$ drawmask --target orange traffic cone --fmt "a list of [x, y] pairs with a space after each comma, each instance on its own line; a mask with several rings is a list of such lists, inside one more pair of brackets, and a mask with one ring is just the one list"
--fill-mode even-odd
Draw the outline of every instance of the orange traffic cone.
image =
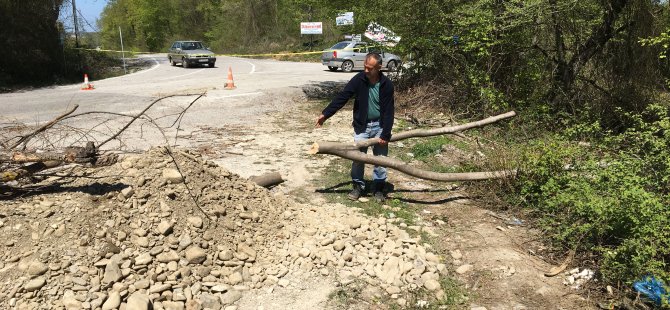
[[94, 88], [94, 86], [89, 82], [88, 75], [86, 74], [84, 74], [84, 84], [83, 84], [81, 89], [84, 90], [93, 90]]
[[224, 89], [231, 90], [236, 89], [236, 87], [234, 84], [232, 72], [232, 70], [230, 66], [229, 67], [227, 81], [224, 85]]

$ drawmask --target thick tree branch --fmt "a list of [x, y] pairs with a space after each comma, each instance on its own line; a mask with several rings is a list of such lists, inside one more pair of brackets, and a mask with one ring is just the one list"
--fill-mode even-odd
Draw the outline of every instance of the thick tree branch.
[[388, 157], [371, 155], [363, 153], [357, 150], [342, 150], [341, 149], [320, 149], [318, 154], [329, 154], [355, 161], [381, 166], [393, 169], [415, 177], [427, 180], [450, 182], [457, 181], [473, 181], [495, 179], [509, 177], [516, 175], [516, 170], [493, 171], [483, 172], [451, 173], [441, 173], [422, 170], [411, 166], [400, 160]]
[[569, 65], [576, 72], [578, 67], [584, 66], [598, 51], [602, 49], [605, 45], [617, 32], [621, 31], [627, 27], [627, 25], [615, 30], [614, 25], [624, 7], [628, 4], [628, 0], [613, 0], [608, 2], [609, 7], [605, 10], [602, 23], [595, 28], [587, 40], [577, 48], [575, 55], [570, 61]]
[[7, 182], [16, 180], [33, 174], [43, 170], [56, 167], [63, 163], [60, 161], [45, 161], [43, 162], [38, 162], [19, 168], [8, 171], [0, 172], [0, 182]]
[[[378, 138], [372, 138], [357, 143], [315, 142], [307, 154], [329, 154], [359, 162], [381, 166], [396, 170], [418, 178], [437, 181], [470, 181], [503, 178], [516, 175], [516, 170], [493, 171], [485, 172], [455, 173], [440, 173], [427, 171], [412, 167], [404, 162], [397, 159], [381, 156], [375, 156], [366, 154], [359, 151], [359, 148], [371, 146], [378, 143]], [[453, 133], [473, 128], [479, 127], [511, 117], [517, 114], [513, 111], [488, 118], [482, 120], [468, 123], [456, 126], [425, 130], [414, 130], [398, 133], [392, 136], [391, 141], [397, 141], [415, 137], [426, 137]]]
[[[425, 137], [449, 134], [455, 134], [458, 132], [487, 125], [516, 115], [515, 111], [511, 111], [506, 113], [490, 117], [485, 119], [456, 126], [445, 127], [423, 130], [425, 129], [418, 129], [397, 133], [392, 135], [390, 142], [394, 142], [416, 137]], [[316, 142], [308, 153], [313, 154], [319, 154], [321, 149], [329, 149], [338, 148], [344, 150], [356, 150], [363, 147], [368, 147], [378, 143], [378, 138], [372, 138], [355, 143], [349, 144], [331, 142]]]

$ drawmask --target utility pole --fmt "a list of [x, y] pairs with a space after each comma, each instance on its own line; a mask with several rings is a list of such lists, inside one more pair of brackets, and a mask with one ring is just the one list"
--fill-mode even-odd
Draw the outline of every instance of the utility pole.
[[[312, 22], [312, 6], [310, 5], [309, 4], [308, 11], [309, 9], [308, 14], [309, 14], [308, 18], [308, 22]], [[313, 41], [313, 34], [310, 34], [310, 52], [312, 51]]]
[[73, 14], [73, 19], [75, 35], [75, 43], [77, 48], [79, 48], [78, 33], [78, 26], [77, 13], [75, 0], [71, 0], [72, 4]]
[[127, 74], [125, 59], [125, 54], [124, 50], [122, 34], [121, 27], [119, 26], [120, 41], [121, 43], [122, 57], [124, 70], [124, 74]]

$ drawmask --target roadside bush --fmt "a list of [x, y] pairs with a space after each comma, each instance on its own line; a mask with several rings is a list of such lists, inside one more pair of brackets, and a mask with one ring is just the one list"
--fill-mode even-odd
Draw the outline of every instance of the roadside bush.
[[[518, 179], [517, 189], [522, 201], [518, 202], [536, 212], [540, 226], [557, 246], [568, 248], [577, 248], [578, 252], [591, 251], [598, 257], [596, 263], [604, 280], [610, 283], [624, 282], [628, 285], [646, 275], [653, 275], [668, 282], [670, 273], [667, 263], [670, 259], [670, 198], [669, 194], [670, 166], [670, 114], [667, 107], [653, 104], [642, 114], [622, 114], [632, 126], [619, 134], [600, 132], [598, 124], [576, 126], [546, 142], [537, 142], [525, 151], [523, 172]], [[589, 138], [589, 142], [578, 143], [574, 138]]]
[[[81, 82], [83, 74], [86, 73], [92, 81], [122, 75], [124, 74], [123, 65], [123, 61], [120, 53], [108, 52], [102, 52], [87, 50], [65, 49], [64, 65], [65, 71], [62, 77], [65, 82]], [[126, 59], [134, 56], [132, 52], [125, 52]]]

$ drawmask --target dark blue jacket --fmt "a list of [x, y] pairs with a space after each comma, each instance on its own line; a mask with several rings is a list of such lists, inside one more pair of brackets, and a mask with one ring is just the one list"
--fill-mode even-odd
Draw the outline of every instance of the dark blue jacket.
[[[360, 72], [353, 77], [345, 87], [343, 91], [338, 94], [327, 107], [323, 110], [322, 114], [328, 119], [344, 106], [351, 97], [355, 97], [353, 111], [353, 125], [355, 133], [359, 134], [366, 131], [369, 94], [368, 89], [368, 79], [364, 72]], [[391, 80], [380, 72], [380, 88], [379, 92], [380, 106], [380, 126], [382, 129], [381, 138], [390, 142], [394, 118], [394, 88]]]

